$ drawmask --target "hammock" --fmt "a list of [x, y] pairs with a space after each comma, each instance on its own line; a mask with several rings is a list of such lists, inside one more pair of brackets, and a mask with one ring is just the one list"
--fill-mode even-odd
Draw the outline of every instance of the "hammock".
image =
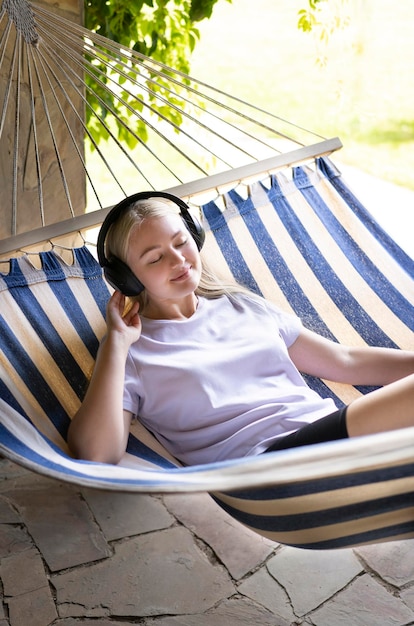
[[[295, 311], [310, 328], [344, 343], [412, 347], [414, 289], [412, 260], [386, 235], [348, 189], [334, 165], [323, 156], [339, 148], [341, 142], [313, 136], [311, 145], [271, 129], [261, 110], [240, 111], [246, 105], [218, 92], [204, 96], [208, 104], [201, 115], [193, 115], [200, 94], [199, 83], [143, 58], [23, 0], [4, 0], [0, 14], [1, 76], [6, 77], [0, 126], [0, 147], [10, 145], [10, 195], [1, 198], [10, 225], [0, 242], [0, 252], [7, 260], [0, 278], [1, 303], [0, 314], [0, 452], [9, 459], [50, 477], [94, 488], [154, 493], [209, 492], [221, 506], [242, 523], [276, 541], [297, 547], [327, 549], [414, 537], [413, 469], [414, 429], [400, 431], [201, 466], [182, 467], [137, 423], [132, 425], [126, 455], [117, 467], [71, 459], [66, 442], [67, 427], [85, 392], [100, 339], [105, 331], [104, 312], [109, 292], [93, 253], [94, 226], [101, 224], [111, 202], [145, 187], [161, 188], [184, 198], [200, 211], [208, 234], [203, 251], [222, 270], [287, 310]], [[149, 113], [145, 99], [137, 109], [147, 111], [138, 121], [156, 135], [156, 152], [133, 133], [140, 151], [130, 160], [125, 136], [120, 141], [109, 118], [117, 112], [105, 106], [109, 80], [96, 71], [96, 59], [125, 75], [126, 107], [133, 89], [150, 89], [149, 100], [155, 98], [153, 81], [172, 78], [173, 96], [189, 103], [185, 108], [184, 134], [175, 127], [160, 135], [168, 121], [161, 117], [166, 95]], [[171, 149], [170, 164], [183, 157], [187, 179], [180, 176], [173, 182], [156, 171], [153, 185], [136, 163], [152, 166], [150, 158]], [[96, 91], [108, 137], [105, 148], [99, 147], [79, 111], [87, 105], [86, 90]], [[95, 185], [75, 128], [86, 134], [114, 184]], [[322, 395], [333, 397], [339, 405], [367, 391], [311, 379], [308, 383]], [[82, 246], [69, 249], [56, 237], [81, 232]], [[200, 166], [190, 155], [204, 147], [208, 150], [209, 167]], [[24, 120], [23, 110], [31, 112], [23, 153], [19, 122]], [[203, 133], [227, 144], [223, 161]], [[136, 174], [125, 181], [114, 173], [117, 165], [124, 171], [125, 158]], [[51, 212], [57, 199], [68, 211], [66, 219]], [[229, 117], [242, 115], [241, 130]], [[29, 188], [30, 221], [25, 208]], [[58, 118], [66, 132], [60, 140]], [[27, 101], [22, 85], [29, 86]], [[216, 110], [226, 111], [222, 119]]]
[[[104, 311], [108, 293], [100, 268], [86, 246], [74, 250], [74, 263], [67, 265], [54, 250], [41, 253], [42, 269], [34, 268], [29, 255], [14, 259], [1, 280], [1, 450], [4, 455], [32, 469], [58, 479], [99, 488], [152, 493], [208, 491], [235, 518], [269, 538], [298, 547], [325, 549], [414, 536], [414, 429], [399, 431], [202, 466], [179, 467], [137, 423], [133, 425], [126, 455], [118, 467], [71, 459], [65, 441], [70, 416], [75, 411], [86, 388], [100, 337], [105, 332]], [[412, 345], [414, 288], [412, 279], [413, 261], [394, 245], [346, 189], [338, 172], [326, 160], [318, 160], [318, 169], [295, 168], [290, 182], [283, 173], [273, 177], [269, 189], [261, 183], [254, 184], [247, 200], [232, 190], [226, 195], [227, 209], [224, 213], [213, 201], [202, 207], [207, 230], [206, 253], [239, 280], [301, 316], [307, 325], [337, 340], [393, 346]], [[308, 382], [319, 392], [345, 402], [366, 390], [349, 388], [317, 380]]]

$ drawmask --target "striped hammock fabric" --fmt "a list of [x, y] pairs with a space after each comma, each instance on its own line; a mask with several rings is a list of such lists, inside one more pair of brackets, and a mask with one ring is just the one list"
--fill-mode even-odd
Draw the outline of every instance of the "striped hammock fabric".
[[[0, 370], [0, 452], [10, 459], [44, 475], [80, 485], [104, 489], [154, 493], [207, 492], [236, 519], [265, 536], [282, 543], [303, 548], [326, 549], [414, 537], [414, 429], [282, 451], [261, 456], [199, 466], [180, 467], [139, 424], [133, 424], [125, 458], [117, 466], [73, 460], [66, 444], [67, 427], [85, 392], [99, 342], [105, 330], [105, 308], [109, 293], [96, 260], [86, 246], [73, 250], [73, 264], [67, 265], [54, 250], [40, 253], [41, 269], [34, 267], [29, 256], [11, 259], [9, 272], [0, 275]], [[328, 160], [318, 159], [317, 168], [297, 167], [291, 174], [273, 175], [270, 186], [254, 182], [246, 199], [236, 189], [224, 195], [225, 210], [213, 201], [202, 208], [207, 234], [204, 252], [222, 273], [228, 273], [286, 309], [298, 313], [306, 325], [340, 342], [413, 348], [414, 262], [390, 240], [347, 188], [335, 167]], [[331, 396], [340, 404], [368, 391], [310, 379], [309, 383], [321, 394]]]

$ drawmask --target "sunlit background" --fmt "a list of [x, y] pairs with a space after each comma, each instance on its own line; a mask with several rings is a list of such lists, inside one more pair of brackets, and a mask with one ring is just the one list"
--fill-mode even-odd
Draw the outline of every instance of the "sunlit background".
[[212, 18], [200, 23], [201, 38], [192, 57], [192, 74], [259, 105], [326, 137], [339, 136], [345, 147], [333, 157], [336, 163], [344, 164], [343, 170], [361, 198], [410, 254], [414, 255], [412, 237], [414, 222], [414, 74], [414, 5], [411, 0], [400, 0], [394, 3], [384, 0], [330, 0], [331, 9], [349, 15], [349, 25], [332, 33], [326, 46], [322, 44], [317, 33], [304, 33], [297, 28], [298, 11], [308, 4], [303, 0], [235, 0], [231, 3], [221, 0], [215, 6]]

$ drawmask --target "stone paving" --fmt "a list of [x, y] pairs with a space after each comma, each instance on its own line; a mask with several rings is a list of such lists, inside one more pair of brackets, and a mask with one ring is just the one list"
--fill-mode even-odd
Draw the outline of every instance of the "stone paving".
[[206, 494], [167, 496], [133, 495], [78, 488], [34, 474], [3, 459], [0, 464], [0, 577], [1, 581], [0, 626], [127, 626], [135, 624], [146, 626], [289, 626], [298, 625], [329, 626], [406, 626], [414, 624], [414, 540], [336, 551], [305, 551], [275, 544], [249, 531], [227, 516]]

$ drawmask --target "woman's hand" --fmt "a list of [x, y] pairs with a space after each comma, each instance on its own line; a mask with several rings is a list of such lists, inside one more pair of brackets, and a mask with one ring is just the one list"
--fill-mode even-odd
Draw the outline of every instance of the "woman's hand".
[[106, 321], [109, 335], [113, 333], [120, 333], [126, 341], [128, 347], [133, 343], [138, 340], [141, 334], [142, 324], [138, 314], [139, 308], [139, 303], [135, 302], [127, 312], [125, 312], [125, 296], [118, 291], [115, 291], [108, 302], [106, 311], [107, 317]]

